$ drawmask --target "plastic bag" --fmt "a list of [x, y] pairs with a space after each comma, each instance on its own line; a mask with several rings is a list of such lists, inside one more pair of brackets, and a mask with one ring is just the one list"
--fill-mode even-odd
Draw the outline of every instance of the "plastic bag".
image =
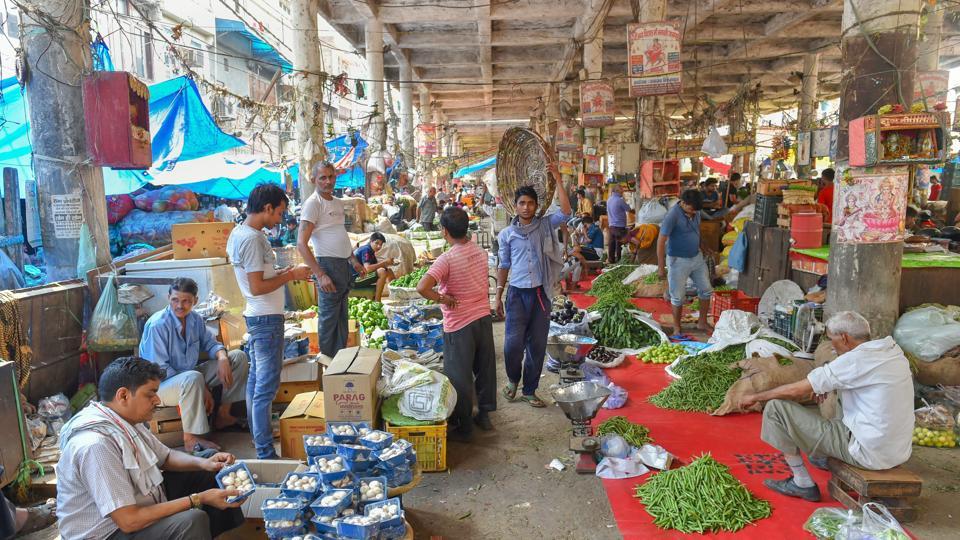
[[611, 394], [602, 406], [605, 409], [611, 410], [620, 408], [624, 406], [628, 397], [628, 393], [626, 389], [611, 382], [605, 386], [611, 390]]
[[755, 339], [746, 344], [746, 357], [749, 358], [753, 356], [770, 357], [775, 355], [779, 355], [785, 357], [791, 357], [793, 352], [782, 346], [764, 339]]
[[842, 526], [847, 525], [853, 525], [859, 523], [862, 518], [861, 514], [848, 509], [829, 507], [818, 508], [813, 512], [805, 523], [803, 529], [812, 534], [820, 540], [832, 540], [836, 539]]
[[41, 399], [38, 405], [38, 413], [47, 421], [58, 419], [68, 420], [71, 416], [71, 409], [70, 402], [65, 394], [60, 393], [53, 396]]
[[955, 319], [960, 313], [960, 309], [955, 306], [944, 308], [936, 306], [928, 306], [910, 311], [901, 316], [896, 325], [893, 334], [895, 341], [906, 351], [923, 361], [930, 362], [937, 360], [946, 352], [960, 345], [960, 323]]
[[728, 266], [740, 272], [745, 271], [747, 258], [748, 244], [747, 238], [745, 232], [740, 232], [738, 235], [728, 254]]
[[713, 158], [718, 158], [728, 153], [727, 150], [727, 145], [715, 126], [711, 126], [708, 136], [702, 146], [701, 151]]
[[447, 377], [435, 371], [429, 370], [432, 381], [427, 384], [422, 384], [404, 391], [399, 402], [399, 409], [402, 414], [418, 420], [441, 421], [446, 420], [452, 413], [457, 401], [457, 393]]
[[718, 321], [715, 324], [715, 328], [713, 333], [709, 340], [710, 343], [721, 344], [735, 344], [744, 343], [756, 337], [755, 334], [757, 328], [761, 327], [760, 321], [756, 314], [733, 309], [723, 311]]
[[928, 405], [915, 410], [915, 426], [937, 431], [952, 431], [956, 426], [956, 422], [949, 408], [942, 404]]
[[88, 332], [88, 349], [95, 351], [123, 351], [132, 350], [139, 344], [140, 332], [133, 305], [119, 304], [117, 289], [114, 283], [114, 276], [109, 276], [100, 298], [91, 317]]
[[644, 204], [636, 214], [636, 224], [661, 224], [667, 213], [667, 209], [657, 200], [650, 200]]
[[47, 425], [43, 418], [38, 415], [28, 415], [26, 418], [26, 422], [29, 433], [31, 447], [34, 450], [38, 449], [47, 435], [48, 430]]
[[909, 540], [910, 538], [905, 532], [899, 523], [882, 504], [872, 502], [863, 505], [863, 512], [862, 523], [854, 523], [842, 525], [836, 538], [838, 540]]
[[614, 434], [608, 434], [601, 437], [601, 454], [606, 457], [611, 457], [623, 459], [629, 456], [631, 452], [631, 447], [620, 435]]

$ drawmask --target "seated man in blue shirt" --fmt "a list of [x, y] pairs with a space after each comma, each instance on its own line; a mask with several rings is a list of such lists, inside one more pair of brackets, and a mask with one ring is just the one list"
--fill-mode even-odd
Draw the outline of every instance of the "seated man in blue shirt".
[[[237, 422], [230, 412], [232, 403], [244, 400], [249, 364], [248, 356], [241, 350], [227, 351], [207, 329], [203, 318], [191, 311], [197, 302], [198, 286], [191, 278], [177, 278], [168, 290], [169, 306], [151, 316], [146, 323], [139, 349], [139, 356], [160, 366], [165, 371], [165, 379], [161, 382], [158, 395], [163, 406], [179, 406], [183, 425], [184, 445], [188, 452], [210, 449], [219, 450], [219, 446], [199, 436], [210, 432], [208, 417], [214, 410], [213, 387], [222, 386], [221, 403], [217, 411], [214, 428], [221, 429]], [[201, 349], [210, 358], [201, 364], [199, 359]]]
[[[519, 382], [523, 381], [521, 400], [534, 407], [546, 407], [545, 403], [534, 394], [539, 384], [544, 358], [549, 327], [553, 290], [558, 280], [563, 261], [562, 248], [557, 240], [556, 230], [570, 218], [571, 207], [567, 191], [561, 187], [556, 190], [560, 211], [541, 217], [536, 216], [539, 201], [537, 191], [526, 185], [515, 192], [516, 215], [509, 226], [498, 234], [500, 260], [497, 275], [497, 291], [496, 310], [499, 317], [506, 317], [504, 348], [505, 367], [509, 382], [502, 392], [507, 401], [516, 401]], [[556, 180], [558, 186], [563, 186], [555, 164], [550, 171]], [[509, 276], [509, 288], [505, 308], [503, 296]]]
[[[387, 283], [397, 278], [391, 268], [395, 263], [395, 258], [389, 258], [381, 262], [377, 259], [376, 254], [384, 245], [386, 240], [384, 235], [378, 231], [371, 234], [367, 244], [358, 248], [354, 252], [354, 256], [364, 268], [369, 276], [376, 276], [376, 282], [374, 300], [379, 303], [382, 299], [383, 291]], [[354, 268], [352, 271], [355, 280], [359, 276], [359, 273]]]
[[604, 247], [604, 239], [603, 232], [590, 216], [584, 216], [578, 229], [581, 234], [578, 235], [580, 243], [572, 250], [572, 255], [580, 261], [581, 265], [585, 265], [587, 261], [599, 261]]
[[668, 211], [661, 225], [657, 248], [659, 276], [667, 279], [674, 322], [674, 335], [681, 335], [682, 306], [686, 295], [687, 280], [692, 278], [700, 300], [698, 328], [705, 331], [711, 330], [707, 321], [712, 293], [709, 271], [705, 260], [700, 251], [700, 235], [701, 211], [703, 207], [703, 194], [696, 190], [686, 190], [681, 195], [680, 201]]

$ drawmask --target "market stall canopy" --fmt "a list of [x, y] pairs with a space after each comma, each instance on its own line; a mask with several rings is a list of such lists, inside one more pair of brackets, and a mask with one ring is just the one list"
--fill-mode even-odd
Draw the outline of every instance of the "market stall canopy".
[[[178, 162], [197, 159], [245, 145], [241, 139], [229, 135], [220, 130], [201, 98], [194, 82], [186, 77], [178, 77], [150, 86], [150, 117], [153, 159], [153, 167], [148, 171], [102, 169], [106, 194], [126, 194], [138, 189], [150, 181], [153, 172], [173, 169]], [[22, 90], [17, 79], [11, 77], [0, 81], [1, 102], [0, 110], [0, 166], [17, 168], [19, 177], [21, 195], [26, 193], [24, 182], [33, 180], [29, 118]]]
[[217, 18], [215, 20], [217, 34], [234, 33], [241, 35], [251, 42], [251, 51], [253, 58], [267, 64], [271, 64], [281, 68], [285, 74], [292, 71], [292, 64], [278, 51], [272, 46], [264, 41], [242, 22], [237, 20]]
[[346, 171], [338, 175], [336, 188], [356, 188], [365, 186], [365, 173], [360, 160], [368, 145], [367, 141], [357, 133], [352, 133], [333, 139], [325, 143], [328, 154], [328, 160], [339, 170]]
[[453, 176], [454, 178], [458, 178], [496, 166], [497, 156], [493, 154], [493, 156], [468, 166], [463, 167], [456, 171]]

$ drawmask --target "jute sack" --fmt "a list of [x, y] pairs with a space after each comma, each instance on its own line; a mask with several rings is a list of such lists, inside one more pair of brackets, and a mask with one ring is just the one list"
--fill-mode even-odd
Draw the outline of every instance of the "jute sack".
[[[837, 355], [833, 348], [832, 344], [828, 340], [824, 340], [816, 349], [814, 355], [814, 368], [820, 367], [836, 359]], [[819, 409], [822, 417], [829, 420], [835, 418], [839, 411], [839, 400], [836, 391], [829, 393], [825, 400], [819, 403]]]
[[724, 401], [718, 409], [711, 414], [719, 416], [739, 412], [759, 412], [763, 408], [759, 403], [745, 410], [739, 407], [740, 400], [744, 395], [766, 391], [782, 385], [796, 382], [804, 378], [813, 368], [813, 363], [808, 360], [789, 358], [777, 355], [769, 357], [751, 357], [733, 364], [742, 369], [741, 378], [733, 384], [726, 394]]
[[916, 371], [915, 375], [915, 379], [922, 384], [930, 386], [944, 385], [945, 386], [956, 386], [960, 385], [960, 346], [947, 351], [938, 359], [931, 362], [927, 362], [922, 360], [916, 360], [911, 363]]

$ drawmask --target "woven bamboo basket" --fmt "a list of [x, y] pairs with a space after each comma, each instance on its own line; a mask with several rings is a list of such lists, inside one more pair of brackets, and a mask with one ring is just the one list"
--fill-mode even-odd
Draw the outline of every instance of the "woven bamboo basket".
[[538, 194], [538, 215], [542, 216], [553, 201], [556, 184], [554, 177], [549, 171], [549, 165], [554, 162], [554, 155], [548, 143], [537, 133], [525, 128], [514, 127], [507, 130], [500, 141], [497, 159], [497, 182], [504, 206], [510, 216], [515, 215], [514, 200], [514, 192], [522, 186], [532, 186]]

